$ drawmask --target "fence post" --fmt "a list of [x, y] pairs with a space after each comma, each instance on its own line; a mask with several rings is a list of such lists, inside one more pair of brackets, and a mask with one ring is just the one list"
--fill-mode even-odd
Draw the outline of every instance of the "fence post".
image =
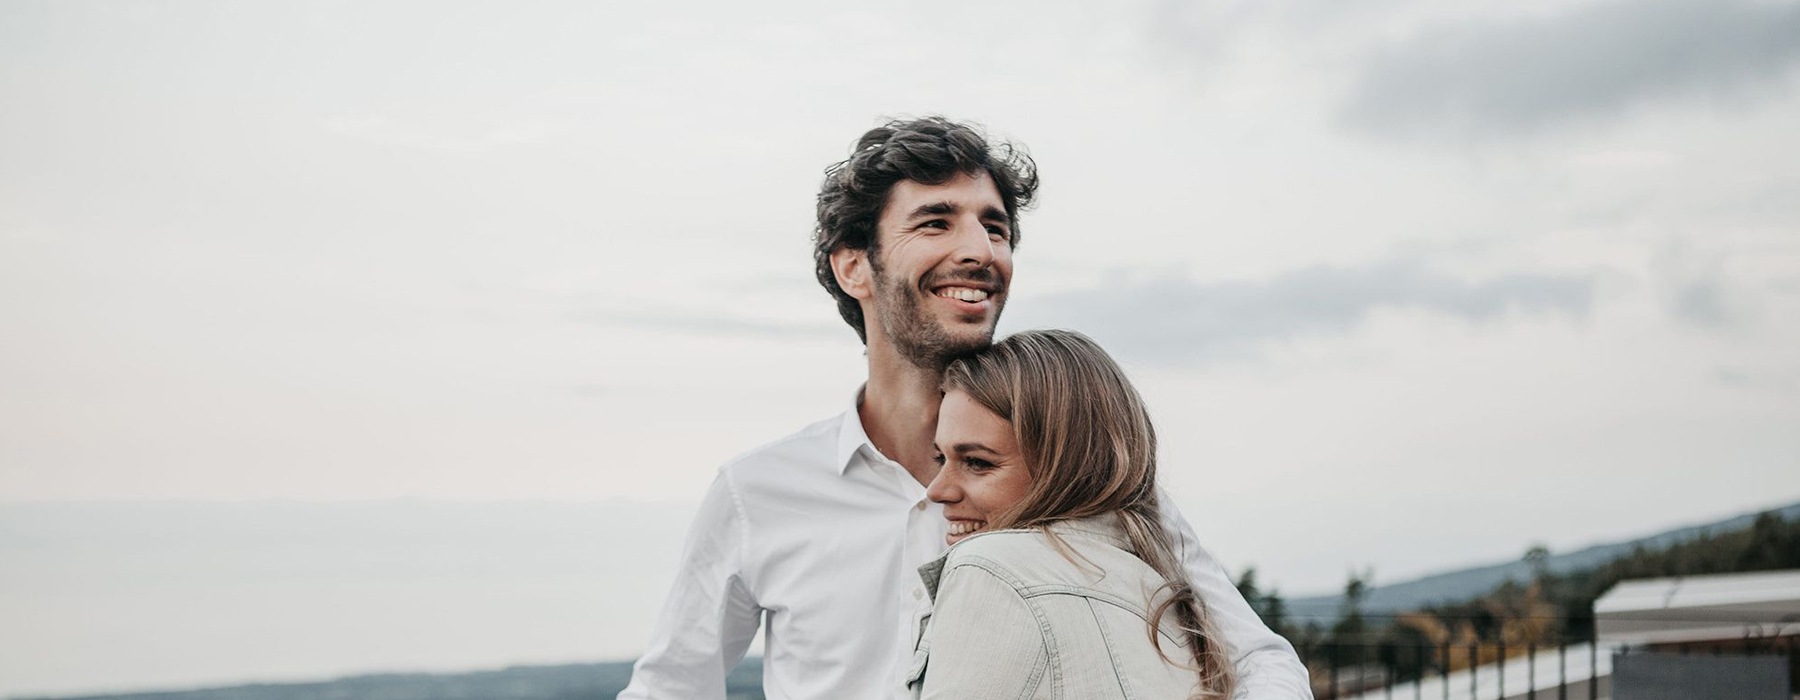
[[1469, 646], [1470, 696], [1470, 700], [1475, 700], [1477, 694], [1478, 678], [1479, 652], [1479, 642], [1474, 642]]
[[1329, 679], [1330, 700], [1338, 700], [1339, 696], [1338, 689], [1338, 654], [1339, 644], [1336, 642], [1332, 642], [1329, 647], [1328, 658], [1328, 664], [1330, 668]]
[[1395, 666], [1398, 660], [1398, 649], [1391, 643], [1384, 643], [1381, 651], [1384, 683], [1386, 700], [1393, 700], [1393, 689], [1395, 677]]
[[1506, 649], [1503, 631], [1498, 641], [1497, 652], [1497, 667], [1498, 673], [1497, 678], [1499, 695], [1497, 697], [1503, 700], [1505, 698], [1504, 685], [1504, 681], [1507, 663]]
[[1415, 692], [1414, 700], [1422, 700], [1422, 683], [1425, 673], [1425, 649], [1424, 645], [1416, 645], [1415, 650], [1418, 671], [1414, 676]]
[[1589, 700], [1598, 700], [1598, 680], [1597, 661], [1598, 657], [1597, 632], [1590, 640], [1590, 659]]
[[1528, 642], [1527, 650], [1528, 668], [1528, 677], [1527, 681], [1528, 695], [1528, 700], [1536, 700], [1535, 675], [1535, 642]]
[[1443, 700], [1450, 700], [1450, 694], [1448, 676], [1450, 670], [1452, 650], [1450, 642], [1446, 641], [1443, 647], [1443, 663], [1441, 667], [1441, 674], [1443, 689]]
[[1567, 688], [1566, 655], [1567, 647], [1566, 640], [1561, 639], [1559, 633], [1559, 641], [1558, 645], [1559, 655], [1559, 669], [1558, 700], [1567, 700]]

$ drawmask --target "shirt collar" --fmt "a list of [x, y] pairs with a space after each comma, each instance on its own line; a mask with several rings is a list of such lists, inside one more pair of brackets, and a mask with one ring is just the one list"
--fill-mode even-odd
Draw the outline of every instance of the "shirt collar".
[[873, 451], [873, 447], [861, 423], [860, 416], [860, 406], [862, 402], [864, 387], [859, 386], [853, 398], [852, 404], [842, 417], [835, 455], [835, 465], [840, 475], [847, 471], [850, 461], [859, 450], [866, 445]]

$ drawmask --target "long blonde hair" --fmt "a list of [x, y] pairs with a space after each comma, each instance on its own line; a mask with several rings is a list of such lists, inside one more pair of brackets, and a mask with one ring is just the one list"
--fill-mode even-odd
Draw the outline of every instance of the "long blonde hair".
[[944, 391], [959, 390], [1012, 425], [1019, 450], [1033, 478], [1026, 496], [988, 524], [993, 528], [1046, 528], [1050, 523], [1116, 512], [1135, 554], [1166, 581], [1149, 621], [1150, 642], [1156, 646], [1157, 622], [1172, 612], [1193, 653], [1192, 666], [1201, 676], [1199, 699], [1230, 698], [1236, 681], [1230, 660], [1206, 609], [1183, 571], [1162, 523], [1156, 488], [1156, 436], [1143, 402], [1119, 366], [1094, 341], [1074, 331], [1046, 330], [1017, 333], [972, 356], [956, 360], [945, 369]]

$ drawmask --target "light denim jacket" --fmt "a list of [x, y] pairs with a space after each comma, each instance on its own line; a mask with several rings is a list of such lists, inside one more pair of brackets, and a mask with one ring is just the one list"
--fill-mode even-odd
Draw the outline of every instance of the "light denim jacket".
[[915, 698], [1000, 698], [1013, 699], [1188, 698], [1198, 687], [1198, 673], [1178, 664], [1191, 664], [1192, 653], [1167, 613], [1153, 647], [1146, 620], [1163, 579], [1130, 551], [1129, 543], [1114, 513], [1085, 519], [1055, 523], [1049, 527], [1067, 546], [1067, 554], [1039, 530], [1012, 530], [978, 534], [956, 544], [944, 557], [919, 568], [934, 607], [923, 622], [907, 684]]

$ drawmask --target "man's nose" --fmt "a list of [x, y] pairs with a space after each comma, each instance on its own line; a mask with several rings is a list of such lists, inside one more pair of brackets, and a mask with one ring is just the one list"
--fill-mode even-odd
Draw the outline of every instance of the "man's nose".
[[990, 235], [985, 224], [978, 219], [967, 219], [959, 223], [956, 240], [955, 260], [960, 264], [973, 264], [984, 268], [993, 262], [996, 255], [995, 245], [1007, 245], [1003, 242], [995, 242]]

